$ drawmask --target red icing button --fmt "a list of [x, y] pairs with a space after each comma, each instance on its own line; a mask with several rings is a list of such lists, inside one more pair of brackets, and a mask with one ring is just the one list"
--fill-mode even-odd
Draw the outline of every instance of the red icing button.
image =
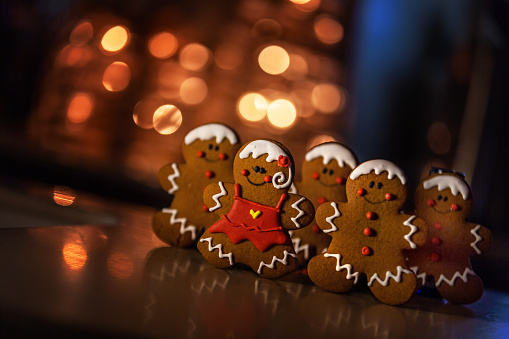
[[435, 204], [434, 200], [430, 199], [428, 200], [427, 201], [427, 205], [431, 207], [435, 206]]
[[264, 177], [264, 181], [267, 183], [271, 182], [272, 181], [272, 177], [267, 175], [267, 176]]
[[208, 207], [204, 204], [202, 206], [202, 210], [205, 212], [209, 212], [209, 211]]
[[205, 176], [208, 178], [213, 178], [215, 176], [214, 172], [209, 170], [210, 171], [207, 171], [205, 172]]
[[312, 177], [314, 180], [318, 180], [320, 176], [318, 172], [314, 172], [312, 173]]
[[319, 227], [318, 225], [314, 225], [313, 228], [314, 233], [317, 233], [318, 234], [322, 232], [322, 231]]
[[362, 248], [362, 254], [365, 256], [369, 256], [373, 254], [373, 250], [370, 247], [366, 246]]
[[441, 239], [437, 237], [433, 237], [431, 241], [433, 245], [437, 246], [441, 244]]
[[357, 194], [359, 196], [363, 196], [367, 193], [366, 192], [363, 188], [359, 188], [361, 189], [358, 189]]
[[430, 261], [436, 262], [440, 261], [440, 255], [437, 253], [433, 252], [431, 255], [430, 259], [432, 260]]
[[395, 199], [393, 198], [395, 198], [393, 194], [389, 193], [386, 193], [385, 196], [385, 200], [390, 201]]
[[438, 230], [439, 230], [443, 227], [442, 226], [441, 224], [437, 222], [437, 223], [434, 224], [434, 228]]
[[374, 231], [373, 229], [368, 227], [369, 228], [365, 228], [363, 232], [365, 234], [363, 235], [369, 236], [373, 236], [375, 232]]
[[205, 156], [205, 152], [201, 151], [199, 151], [198, 150], [197, 155], [199, 158], [203, 158]]
[[227, 158], [227, 154], [223, 153], [219, 153], [218, 156], [220, 160], [226, 160]]
[[319, 197], [317, 200], [318, 203], [321, 204], [325, 203], [327, 200], [323, 197]]
[[373, 212], [370, 211], [366, 213], [366, 215], [367, 219], [371, 220], [375, 219], [376, 216], [377, 215]]
[[451, 208], [453, 211], [457, 211], [459, 207], [458, 206], [457, 204], [453, 204], [452, 203]]
[[249, 175], [249, 171], [246, 169], [242, 169], [241, 171], [241, 175], [245, 176]]
[[336, 183], [340, 185], [343, 185], [345, 182], [345, 178], [341, 177], [337, 177], [336, 179]]

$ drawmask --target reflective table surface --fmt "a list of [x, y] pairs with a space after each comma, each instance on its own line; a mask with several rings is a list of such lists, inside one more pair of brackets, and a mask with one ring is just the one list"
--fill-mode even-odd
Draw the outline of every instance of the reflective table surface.
[[[119, 337], [224, 338], [325, 338], [335, 337], [390, 338], [501, 338], [509, 335], [509, 294], [487, 290], [481, 300], [471, 305], [459, 306], [448, 304], [435, 296], [417, 296], [403, 306], [395, 307], [381, 304], [366, 290], [361, 288], [344, 295], [329, 293], [313, 285], [305, 275], [296, 273], [278, 280], [261, 279], [252, 271], [241, 268], [223, 270], [214, 268], [203, 259], [197, 250], [168, 247], [153, 236], [150, 225], [153, 209], [136, 206], [130, 206], [77, 197], [76, 204], [68, 207], [55, 206], [57, 215], [65, 209], [65, 219], [61, 222], [53, 218], [54, 226], [14, 225], [16, 218], [0, 218], [0, 337], [39, 336], [43, 334]], [[73, 214], [73, 209], [80, 216], [75, 225], [63, 225]], [[88, 224], [83, 211], [90, 213], [93, 223]]]

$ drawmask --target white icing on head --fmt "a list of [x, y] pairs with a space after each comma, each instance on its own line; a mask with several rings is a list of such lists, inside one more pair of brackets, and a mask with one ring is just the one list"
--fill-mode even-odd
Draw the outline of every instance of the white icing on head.
[[346, 163], [349, 167], [353, 169], [357, 166], [357, 163], [355, 157], [349, 149], [338, 143], [329, 142], [331, 143], [325, 143], [314, 147], [306, 153], [305, 158], [306, 161], [311, 161], [319, 157], [323, 157], [323, 164], [328, 165], [332, 159], [337, 160], [339, 167], [344, 167]]
[[185, 137], [184, 141], [186, 146], [190, 144], [197, 140], [205, 141], [210, 139], [215, 138], [218, 144], [224, 141], [224, 139], [228, 139], [231, 145], [237, 144], [238, 140], [236, 133], [225, 125], [214, 123], [210, 123], [198, 127], [190, 131]]
[[354, 180], [363, 175], [368, 174], [374, 171], [376, 175], [378, 175], [384, 172], [388, 172], [388, 179], [392, 180], [394, 177], [398, 177], [403, 185], [407, 184], [406, 183], [406, 178], [402, 170], [393, 163], [389, 161], [381, 159], [367, 161], [363, 163], [358, 166], [352, 171], [350, 175], [350, 179]]
[[442, 175], [435, 176], [423, 182], [423, 187], [427, 190], [433, 187], [437, 186], [439, 191], [442, 191], [446, 189], [450, 189], [453, 195], [457, 196], [460, 192], [464, 200], [467, 200], [469, 193], [469, 188], [467, 184], [463, 180], [458, 177], [453, 175], [444, 174]]

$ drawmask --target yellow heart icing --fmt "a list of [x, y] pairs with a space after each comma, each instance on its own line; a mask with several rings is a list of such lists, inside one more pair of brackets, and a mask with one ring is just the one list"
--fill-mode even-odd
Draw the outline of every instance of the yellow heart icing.
[[258, 210], [259, 211], [255, 211], [252, 209], [251, 208], [250, 213], [253, 218], [254, 219], [258, 218], [262, 213], [262, 212]]

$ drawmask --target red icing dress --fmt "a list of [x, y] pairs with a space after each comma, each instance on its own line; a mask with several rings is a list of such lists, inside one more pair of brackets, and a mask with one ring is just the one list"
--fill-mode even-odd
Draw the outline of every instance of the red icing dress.
[[277, 244], [282, 245], [291, 245], [291, 239], [279, 224], [279, 218], [280, 208], [287, 195], [283, 192], [276, 207], [267, 206], [241, 198], [241, 185], [235, 184], [234, 188], [235, 192], [234, 201], [232, 207], [229, 212], [209, 228], [209, 233], [225, 233], [234, 244], [237, 244], [244, 240], [250, 240], [260, 251], [264, 252], [272, 246]]

